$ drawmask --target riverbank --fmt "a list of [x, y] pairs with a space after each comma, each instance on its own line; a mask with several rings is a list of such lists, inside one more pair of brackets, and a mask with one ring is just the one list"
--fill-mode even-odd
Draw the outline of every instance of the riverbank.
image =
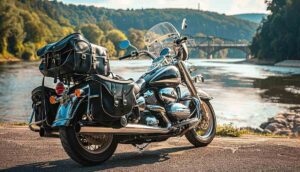
[[0, 58], [0, 64], [8, 63], [21, 62], [22, 62], [22, 60], [18, 58], [12, 57], [8, 58]]
[[276, 65], [274, 66], [289, 67], [300, 67], [300, 60], [286, 60], [279, 62], [273, 65]]
[[216, 137], [209, 146], [201, 148], [194, 148], [184, 137], [180, 138], [172, 138], [164, 142], [152, 143], [142, 153], [130, 145], [119, 145], [113, 157], [102, 165], [91, 167], [83, 167], [77, 164], [68, 157], [62, 147], [59, 138], [43, 138], [39, 137], [38, 133], [32, 132], [26, 127], [0, 127], [0, 133], [1, 137], [0, 144], [0, 169], [4, 169], [10, 171], [95, 171], [103, 170], [122, 171], [221, 171], [255, 171], [259, 170], [296, 171], [300, 170], [300, 139], [277, 138], [249, 135], [245, 135], [239, 138], [223, 137]]
[[300, 135], [300, 113], [291, 112], [288, 112], [284, 113], [280, 113], [278, 114], [274, 117], [267, 119], [269, 120], [265, 122], [260, 125], [260, 128], [264, 130], [261, 131], [264, 133], [270, 133], [274, 134], [283, 135], [294, 137], [299, 137]]
[[300, 67], [300, 60], [284, 60], [280, 62], [273, 61], [267, 60], [263, 60], [254, 58], [254, 59], [245, 60], [243, 63], [247, 63], [259, 65], [269, 65], [283, 67]]

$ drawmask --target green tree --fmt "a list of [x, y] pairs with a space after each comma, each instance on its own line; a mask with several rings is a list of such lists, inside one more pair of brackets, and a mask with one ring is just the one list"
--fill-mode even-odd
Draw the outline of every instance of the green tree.
[[106, 36], [106, 38], [112, 42], [116, 48], [117, 52], [118, 57], [119, 56], [123, 56], [125, 52], [124, 51], [119, 49], [118, 46], [119, 42], [123, 40], [126, 40], [127, 38], [125, 34], [121, 31], [116, 29], [112, 29], [114, 30], [109, 31]]
[[103, 21], [98, 22], [98, 24], [97, 24], [99, 28], [105, 32], [106, 33], [109, 31], [114, 29], [113, 23], [110, 21], [106, 19], [101, 20]]
[[128, 37], [132, 45], [136, 46], [139, 49], [144, 49], [145, 47], [144, 40], [144, 36], [145, 32], [143, 31], [131, 28], [131, 29], [128, 30]]
[[100, 29], [97, 25], [93, 24], [85, 24], [80, 27], [80, 29], [83, 35], [91, 42], [95, 44], [99, 44], [101, 39], [104, 35], [103, 31], [101, 30]]
[[108, 48], [107, 49], [110, 59], [112, 59], [116, 57], [116, 52], [117, 54], [114, 44], [109, 40], [104, 39], [102, 40], [101, 41], [101, 46], [106, 47], [104, 48]]
[[268, 8], [267, 8], [271, 13], [262, 23], [258, 29], [252, 41], [251, 50], [253, 55], [259, 59], [263, 59], [275, 62], [288, 59], [300, 59], [300, 47], [299, 43], [300, 27], [300, 10], [300, 0], [272, 0], [271, 2], [267, 2]]

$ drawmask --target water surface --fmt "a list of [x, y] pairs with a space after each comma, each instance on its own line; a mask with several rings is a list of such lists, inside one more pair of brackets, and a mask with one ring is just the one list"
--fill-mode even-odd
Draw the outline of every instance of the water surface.
[[[193, 74], [202, 73], [205, 78], [205, 83], [198, 84], [197, 87], [201, 88], [214, 97], [212, 103], [215, 109], [217, 115], [218, 123], [233, 123], [237, 126], [249, 126], [256, 127], [261, 123], [280, 112], [300, 107], [300, 68], [265, 66], [250, 65], [248, 64], [224, 63], [225, 62], [233, 62], [233, 60], [189, 60], [194, 65], [196, 70]], [[1, 65], [0, 68], [0, 119], [3, 121], [26, 121], [31, 111], [31, 90], [40, 85], [42, 80], [42, 76], [38, 69], [38, 63], [21, 63]], [[137, 79], [143, 74], [151, 62], [147, 60], [137, 60], [135, 61], [111, 61], [111, 67], [113, 72], [127, 78]], [[53, 79], [46, 79], [46, 85], [50, 86], [54, 86]]]

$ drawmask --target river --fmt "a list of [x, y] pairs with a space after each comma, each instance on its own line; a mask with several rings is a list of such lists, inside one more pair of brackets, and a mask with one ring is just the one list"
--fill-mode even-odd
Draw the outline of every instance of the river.
[[[228, 123], [232, 123], [236, 126], [246, 126], [257, 127], [261, 123], [280, 112], [300, 108], [300, 68], [267, 66], [262, 66], [247, 64], [234, 63], [234, 60], [199, 60], [194, 59], [189, 61], [194, 65], [196, 70], [193, 74], [201, 73], [205, 78], [205, 82], [196, 85], [206, 91], [213, 97], [212, 104], [214, 106], [217, 118], [219, 124]], [[34, 62], [6, 64], [0, 66], [0, 121], [27, 121], [31, 112], [31, 90], [40, 85], [42, 80], [42, 76], [38, 69], [38, 63]], [[111, 67], [113, 72], [127, 78], [131, 78], [136, 79], [143, 74], [151, 62], [147, 60], [137, 60], [133, 61], [111, 61]], [[46, 79], [46, 85], [50, 86], [54, 86], [53, 79]]]

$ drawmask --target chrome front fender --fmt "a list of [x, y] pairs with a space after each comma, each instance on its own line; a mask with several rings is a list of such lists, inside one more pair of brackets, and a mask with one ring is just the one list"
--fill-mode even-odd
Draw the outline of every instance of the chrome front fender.
[[212, 97], [207, 93], [204, 91], [200, 89], [197, 89], [198, 97], [199, 95], [200, 99], [206, 100], [210, 100], [214, 98]]

